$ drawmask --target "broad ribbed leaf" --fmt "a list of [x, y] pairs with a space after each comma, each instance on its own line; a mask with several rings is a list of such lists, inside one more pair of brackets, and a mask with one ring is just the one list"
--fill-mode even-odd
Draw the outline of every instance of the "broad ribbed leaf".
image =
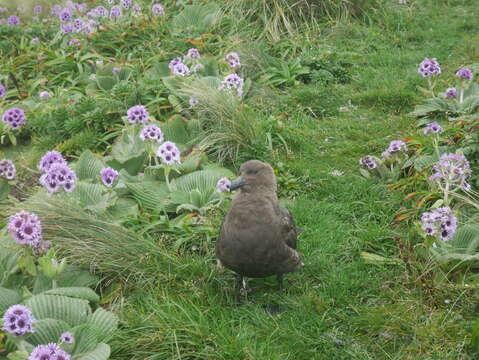
[[101, 330], [93, 324], [83, 324], [70, 329], [73, 335], [75, 340], [73, 353], [76, 355], [87, 353], [95, 349], [97, 345], [102, 340], [100, 339], [104, 337]]
[[87, 323], [94, 325], [101, 330], [104, 337], [105, 338], [113, 334], [113, 332], [117, 329], [118, 323], [118, 318], [111, 312], [104, 309], [100, 307], [92, 314], [88, 318]]
[[21, 300], [21, 298], [20, 294], [13, 290], [1, 287], [0, 288], [0, 315], [2, 315], [6, 309], [12, 305], [18, 304]]
[[3, 179], [0, 179], [0, 201], [6, 199], [8, 196], [10, 192], [10, 186], [9, 182]]
[[477, 246], [477, 242], [479, 239], [479, 226], [472, 224], [467, 224], [458, 228], [454, 234], [453, 238], [447, 243], [456, 249], [468, 250], [469, 255], [473, 255], [479, 250]]
[[421, 156], [415, 159], [414, 164], [415, 169], [419, 171], [420, 171], [434, 164], [438, 161], [438, 159], [436, 155], [427, 155], [425, 156]]
[[146, 183], [127, 183], [126, 185], [134, 197], [138, 202], [140, 206], [146, 209], [154, 211], [161, 211], [170, 201], [169, 196], [169, 192], [166, 184], [162, 184], [152, 183], [144, 182]]
[[99, 302], [100, 298], [93, 290], [87, 287], [61, 287], [59, 288], [55, 288], [44, 292], [44, 294], [49, 295], [60, 295], [65, 296], [82, 299], [86, 300], [90, 302], [97, 303]]
[[110, 354], [110, 346], [104, 343], [99, 343], [92, 351], [88, 352], [88, 353], [73, 357], [73, 359], [71, 360], [106, 360], [109, 358]]
[[17, 268], [17, 261], [18, 257], [17, 253], [6, 248], [0, 247], [0, 285], [5, 285], [8, 281], [10, 277], [14, 274]]
[[36, 346], [42, 344], [55, 343], [59, 341], [60, 336], [62, 333], [71, 329], [71, 326], [67, 323], [61, 320], [55, 319], [43, 319], [35, 321], [35, 330], [32, 335], [29, 335], [28, 342]]
[[189, 193], [195, 189], [202, 191], [202, 192], [208, 190], [215, 189], [217, 184], [218, 180], [224, 177], [234, 177], [233, 173], [229, 169], [219, 168], [214, 168], [196, 171], [192, 173], [183, 176], [172, 181], [172, 187], [177, 190]]
[[80, 205], [84, 208], [90, 210], [97, 212], [101, 212], [104, 211], [116, 201], [116, 195], [111, 192], [105, 192], [105, 186], [98, 184], [92, 184], [79, 181], [76, 185], [75, 189], [71, 195], [78, 200]]
[[164, 124], [161, 128], [163, 132], [166, 139], [175, 143], [179, 146], [181, 150], [185, 150], [185, 147], [193, 140], [194, 136], [190, 131], [188, 127], [188, 121], [180, 116], [174, 116]]
[[116, 218], [135, 218], [139, 214], [138, 206], [135, 200], [127, 198], [119, 198], [114, 205], [108, 208], [108, 213]]
[[88, 301], [64, 296], [39, 294], [41, 295], [36, 295], [25, 301], [25, 305], [30, 308], [35, 318], [39, 320], [49, 318], [62, 320], [73, 326], [75, 326], [85, 322], [88, 317], [91, 313], [91, 310], [88, 304]]
[[129, 160], [138, 158], [145, 154], [146, 149], [145, 144], [139, 137], [139, 130], [132, 127], [123, 131], [121, 136], [117, 138], [117, 139], [112, 147], [111, 153], [114, 159], [121, 163], [127, 162]]
[[216, 24], [220, 17], [220, 12], [218, 7], [214, 4], [210, 3], [211, 4], [199, 5], [186, 5], [182, 12], [174, 17], [171, 25], [173, 34], [176, 35], [185, 34], [191, 37], [196, 37], [207, 32]]
[[90, 150], [85, 150], [82, 154], [76, 164], [75, 169], [76, 174], [79, 180], [92, 179], [95, 183], [100, 177], [100, 172], [105, 166], [102, 160], [93, 154]]

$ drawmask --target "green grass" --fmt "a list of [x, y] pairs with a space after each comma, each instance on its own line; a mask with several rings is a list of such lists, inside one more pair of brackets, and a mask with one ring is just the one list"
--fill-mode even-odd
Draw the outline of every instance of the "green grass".
[[[317, 24], [280, 41], [255, 44], [275, 55], [306, 56], [323, 49], [329, 49], [353, 63], [350, 82], [324, 85], [303, 84], [283, 89], [278, 96], [278, 112], [287, 112], [286, 124], [306, 134], [288, 133], [293, 137], [292, 156], [276, 155], [267, 160], [285, 163], [296, 176], [307, 174], [313, 185], [288, 204], [298, 224], [305, 229], [298, 248], [305, 256], [305, 269], [287, 276], [285, 293], [278, 293], [274, 279], [254, 279], [249, 281], [250, 292], [242, 306], [236, 306], [233, 295], [233, 274], [215, 267], [214, 244], [207, 244], [205, 252], [171, 253], [159, 260], [175, 259], [171, 264], [146, 264], [140, 277], [156, 280], [132, 284], [118, 300], [121, 328], [112, 342], [113, 359], [161, 359], [282, 359], [300, 360], [383, 359], [475, 359], [468, 342], [473, 322], [477, 316], [478, 293], [460, 283], [435, 283], [408, 270], [405, 265], [373, 265], [364, 263], [360, 255], [362, 251], [398, 257], [397, 241], [408, 236], [399, 229], [391, 227], [391, 221], [401, 205], [401, 195], [359, 176], [358, 159], [364, 155], [381, 153], [390, 141], [416, 133], [414, 120], [406, 115], [421, 99], [416, 87], [425, 84], [415, 70], [424, 57], [437, 57], [445, 72], [451, 74], [462, 65], [479, 62], [477, 7], [474, 1], [411, 1], [411, 7], [392, 4], [362, 20], [344, 20], [337, 23]], [[119, 273], [122, 267], [120, 249], [105, 258], [104, 271], [108, 273], [109, 261]], [[136, 253], [149, 250], [155, 243], [137, 244], [129, 249], [128, 266], [134, 266]], [[263, 307], [277, 304], [281, 311], [271, 316]], [[259, 28], [241, 33], [248, 49], [247, 32], [257, 33]], [[75, 239], [75, 251], [80, 251], [83, 239]], [[330, 175], [331, 170], [341, 170], [345, 175], [337, 177]], [[94, 247], [94, 233], [89, 240], [90, 252]], [[338, 109], [351, 103], [351, 107], [344, 112]], [[221, 37], [226, 44], [234, 35]], [[81, 256], [76, 255], [75, 261], [82, 262]], [[217, 44], [208, 45], [212, 52]], [[442, 79], [440, 86], [448, 87]]]

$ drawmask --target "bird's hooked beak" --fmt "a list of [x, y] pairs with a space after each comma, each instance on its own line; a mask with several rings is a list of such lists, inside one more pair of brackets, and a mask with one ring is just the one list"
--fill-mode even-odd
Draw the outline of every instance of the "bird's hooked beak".
[[246, 182], [243, 178], [242, 178], [240, 177], [238, 178], [232, 182], [231, 181], [230, 190], [233, 191], [240, 188], [247, 183]]

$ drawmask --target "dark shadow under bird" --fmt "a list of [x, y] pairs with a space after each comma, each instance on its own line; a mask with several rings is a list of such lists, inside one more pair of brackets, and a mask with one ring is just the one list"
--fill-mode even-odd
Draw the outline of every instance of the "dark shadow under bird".
[[295, 250], [297, 246], [297, 236], [302, 230], [297, 228], [290, 212], [279, 205], [277, 195], [277, 184], [273, 169], [269, 164], [256, 160], [251, 160], [241, 165], [240, 177], [231, 183], [231, 190], [240, 189], [233, 200], [231, 208], [222, 223], [219, 237], [216, 244], [216, 254], [221, 264], [237, 274], [237, 284], [236, 289], [238, 298], [243, 282], [243, 277], [260, 278], [276, 275], [280, 290], [283, 286], [283, 274], [297, 270], [303, 266], [301, 255]]

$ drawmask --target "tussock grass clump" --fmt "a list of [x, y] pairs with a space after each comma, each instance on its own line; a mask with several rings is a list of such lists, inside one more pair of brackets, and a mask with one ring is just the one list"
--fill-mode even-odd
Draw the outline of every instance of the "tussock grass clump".
[[37, 214], [42, 222], [44, 239], [50, 241], [60, 253], [68, 258], [68, 262], [72, 264], [87, 267], [108, 279], [114, 278], [124, 282], [139, 285], [162, 277], [161, 273], [169, 273], [168, 267], [175, 261], [167, 256], [155, 239], [147, 238], [135, 233], [116, 222], [106, 213], [94, 214], [84, 210], [74, 202], [62, 197], [53, 197], [37, 194], [27, 201], [20, 204], [18, 208], [10, 209], [9, 213], [15, 213], [21, 209]]

